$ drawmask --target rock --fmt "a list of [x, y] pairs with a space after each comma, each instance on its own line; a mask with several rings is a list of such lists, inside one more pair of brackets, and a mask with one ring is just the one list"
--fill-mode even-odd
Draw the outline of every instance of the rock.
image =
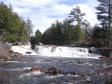
[[21, 54], [16, 52], [15, 52], [11, 50], [11, 45], [7, 43], [4, 43], [0, 42], [0, 59], [3, 59], [7, 61], [11, 59], [15, 56], [15, 57], [19, 58], [24, 55]]
[[83, 64], [83, 62], [81, 61], [76, 62], [79, 64]]
[[10, 46], [6, 45], [8, 44], [0, 43], [0, 59], [9, 60], [11, 59]]
[[60, 74], [61, 71], [55, 67], [49, 67], [46, 73], [50, 75], [55, 75]]
[[15, 51], [14, 56], [15, 56], [19, 58], [22, 56], [23, 56], [23, 54], [16, 52]]
[[38, 71], [43, 72], [45, 70], [41, 67], [37, 66], [32, 66], [31, 71]]
[[112, 80], [106, 80], [105, 84], [112, 84]]
[[4, 59], [4, 61], [8, 61], [11, 60], [11, 57], [7, 56], [5, 56], [1, 59]]

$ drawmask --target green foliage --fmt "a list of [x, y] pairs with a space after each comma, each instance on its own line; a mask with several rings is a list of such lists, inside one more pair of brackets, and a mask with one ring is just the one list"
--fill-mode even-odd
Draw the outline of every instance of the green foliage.
[[84, 41], [85, 37], [85, 34], [82, 30], [79, 25], [76, 25], [76, 26], [74, 34], [75, 35], [74, 38], [75, 41], [80, 43], [80, 42]]
[[112, 39], [112, 34], [111, 29], [112, 31], [111, 27], [112, 29], [112, 24], [111, 26], [112, 22], [112, 0], [98, 0], [99, 2], [99, 6], [96, 7], [97, 11], [97, 19], [101, 22], [102, 28], [104, 31], [103, 35], [104, 33], [105, 35], [106, 36], [101, 38], [105, 40], [103, 40], [107, 46], [108, 47], [112, 47], [112, 42], [111, 37]]
[[100, 5], [95, 8], [98, 10], [97, 15], [98, 20], [101, 21], [101, 25], [103, 26], [107, 26], [110, 27], [110, 25], [112, 22], [111, 18], [112, 20], [112, 0], [98, 0], [99, 4]]
[[[83, 20], [84, 13], [81, 13], [80, 9], [81, 8], [77, 6], [77, 7], [72, 10], [68, 18], [66, 19], [62, 22], [60, 22], [56, 21], [56, 23], [51, 25], [51, 27], [45, 31], [43, 35], [42, 36], [42, 42], [45, 44], [61, 45], [68, 45], [73, 44], [77, 45], [78, 43], [80, 44], [84, 42], [85, 40], [86, 32], [85, 34], [85, 29], [88, 29], [84, 27], [87, 27], [87, 25]], [[75, 22], [77, 24], [72, 24]]]
[[45, 31], [42, 37], [42, 42], [46, 44], [60, 45], [64, 44], [61, 42], [63, 42], [63, 38], [62, 27], [63, 26], [62, 23], [57, 21], [56, 24], [52, 24], [50, 28], [48, 29], [46, 30], [48, 31]]
[[31, 20], [28, 18], [26, 22], [26, 25], [28, 38], [30, 38], [33, 32], [32, 29], [33, 26]]
[[42, 34], [38, 29], [35, 33], [35, 36], [38, 40], [39, 43], [41, 40]]
[[96, 25], [93, 30], [92, 39], [92, 43], [93, 45], [98, 47], [102, 46], [106, 46], [107, 44], [107, 40], [104, 38], [108, 38], [107, 37], [105, 33], [107, 33], [104, 31], [106, 30]]
[[73, 9], [70, 14], [68, 19], [70, 22], [74, 22], [77, 24], [73, 27], [75, 28], [71, 27], [73, 28], [71, 29], [75, 29], [71, 31], [72, 43], [78, 44], [76, 43], [84, 42], [85, 38], [85, 32], [83, 30], [84, 27], [83, 26], [85, 22], [83, 20], [83, 16], [86, 14], [82, 13], [81, 12], [80, 7], [76, 6], [77, 7]]
[[35, 45], [36, 45], [37, 43], [38, 45], [41, 40], [42, 34], [38, 29], [35, 33], [35, 36], [32, 36], [30, 40], [32, 49], [35, 49]]
[[3, 3], [1, 1], [0, 6], [0, 28], [1, 36], [0, 40], [10, 42], [26, 42], [28, 39], [28, 31], [27, 22], [26, 22], [20, 17], [19, 16], [17, 13], [13, 12], [11, 5], [9, 6], [11, 7], [9, 7]]
[[69, 21], [72, 22], [76, 21], [78, 25], [81, 25], [82, 23], [83, 16], [85, 15], [83, 12], [82, 14], [79, 6], [75, 6], [77, 7], [73, 9], [70, 13], [69, 17]]

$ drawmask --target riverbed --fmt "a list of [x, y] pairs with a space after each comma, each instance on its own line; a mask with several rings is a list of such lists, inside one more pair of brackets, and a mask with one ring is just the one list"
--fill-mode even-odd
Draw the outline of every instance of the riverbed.
[[[112, 82], [112, 60], [107, 59], [103, 60], [99, 59], [84, 59], [74, 58], [56, 57], [47, 57], [35, 55], [27, 55], [20, 58], [18, 58], [14, 57], [13, 59], [9, 61], [5, 61], [1, 60], [0, 63], [0, 84], [111, 84]], [[56, 67], [64, 73], [68, 73], [69, 74], [64, 74], [50, 75], [43, 72], [32, 72], [31, 69], [32, 66], [37, 66], [45, 68], [54, 67], [54, 66]]]

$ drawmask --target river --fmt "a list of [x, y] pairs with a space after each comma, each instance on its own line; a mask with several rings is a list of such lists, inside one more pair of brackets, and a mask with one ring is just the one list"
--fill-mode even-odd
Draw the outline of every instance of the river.
[[[106, 81], [108, 80], [112, 80], [112, 60], [108, 60], [92, 59], [82, 59], [58, 57], [48, 57], [40, 56], [34, 55], [36, 56], [27, 55], [20, 58], [18, 58], [14, 57], [11, 61], [0, 61], [0, 84], [107, 84]], [[30, 71], [30, 70], [32, 66], [39, 66], [45, 68], [51, 67], [54, 66], [66, 73], [67, 71], [69, 74], [62, 74], [55, 75], [55, 76], [44, 73], [45, 72], [38, 73]], [[70, 74], [71, 72], [73, 73], [74, 72], [76, 74]], [[108, 84], [110, 84], [109, 82]]]

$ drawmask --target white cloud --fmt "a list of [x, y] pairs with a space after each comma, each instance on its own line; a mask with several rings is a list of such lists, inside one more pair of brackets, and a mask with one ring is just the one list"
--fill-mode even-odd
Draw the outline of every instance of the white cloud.
[[70, 12], [70, 11], [72, 7], [68, 5], [60, 4], [55, 5], [53, 6], [53, 10], [56, 11], [54, 12], [58, 14], [56, 15], [59, 15], [64, 14], [62, 15], [67, 14]]
[[74, 6], [75, 7], [76, 5], [80, 6], [82, 12], [85, 12], [86, 14], [85, 18], [90, 22], [91, 22], [92, 25], [96, 23], [97, 23], [96, 15], [95, 14], [95, 10], [94, 8], [97, 4], [96, 0], [85, 0], [85, 3], [78, 4], [74, 4], [70, 5], [68, 3], [64, 4], [66, 3], [61, 3], [60, 5], [60, 0], [5, 0], [5, 3], [9, 4], [10, 3], [12, 4], [14, 11], [18, 13], [21, 16], [26, 19], [27, 17], [31, 17], [29, 18], [31, 19], [33, 24], [34, 24], [34, 32], [38, 29], [42, 32], [43, 32], [48, 28], [49, 28], [51, 24], [57, 20], [60, 20], [61, 21], [66, 18]]
[[30, 12], [31, 10], [27, 8], [22, 9], [24, 8], [22, 8], [14, 7], [13, 10], [21, 15], [24, 14], [26, 14]]

